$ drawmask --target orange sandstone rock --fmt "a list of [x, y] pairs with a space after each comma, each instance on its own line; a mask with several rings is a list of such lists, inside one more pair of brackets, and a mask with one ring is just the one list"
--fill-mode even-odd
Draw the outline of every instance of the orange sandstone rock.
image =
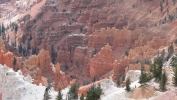
[[98, 78], [102, 76], [111, 70], [112, 70], [113, 66], [113, 62], [112, 51], [111, 47], [108, 43], [106, 46], [105, 44], [105, 48], [104, 46], [99, 53], [95, 55], [94, 56], [91, 60], [90, 63], [90, 78], [93, 79], [94, 77]]
[[69, 76], [68, 76], [64, 73], [61, 72], [59, 63], [57, 63], [57, 65], [55, 67], [54, 79], [54, 83], [53, 83], [55, 90], [57, 90], [62, 89], [66, 87], [70, 84], [70, 80]]
[[13, 68], [13, 63], [14, 57], [13, 53], [9, 52], [5, 53], [5, 52], [1, 50], [0, 55], [0, 64], [6, 64], [8, 67]]
[[51, 61], [50, 55], [48, 51], [43, 49], [42, 48], [37, 56], [35, 55], [30, 57], [25, 63], [27, 66], [34, 66], [34, 65], [38, 67], [40, 67], [38, 68], [42, 71], [42, 75], [47, 78], [51, 77], [49, 76], [54, 76], [54, 72], [52, 70], [52, 66], [50, 61]]

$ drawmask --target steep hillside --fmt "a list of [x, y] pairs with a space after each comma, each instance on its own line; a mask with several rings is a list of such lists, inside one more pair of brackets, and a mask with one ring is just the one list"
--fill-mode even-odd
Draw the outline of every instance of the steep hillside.
[[[7, 3], [1, 4], [0, 9], [3, 9], [0, 13], [0, 21], [3, 30], [5, 30], [1, 35], [7, 51], [11, 51], [17, 59], [17, 65], [15, 66], [11, 64], [7, 67], [14, 67], [15, 70], [21, 70], [24, 75], [30, 75], [34, 79], [36, 84], [42, 83], [46, 86], [46, 80], [51, 79], [56, 90], [65, 88], [69, 84], [72, 79], [76, 79], [80, 86], [88, 85], [94, 81], [98, 81], [102, 79], [109, 78], [115, 82], [119, 81], [124, 84], [125, 75], [133, 70], [141, 70], [143, 64], [145, 67], [145, 71], [148, 72], [152, 69], [150, 63], [153, 57], [163, 50], [164, 48], [166, 57], [168, 51], [167, 47], [171, 45], [176, 46], [174, 43], [177, 37], [177, 27], [176, 23], [177, 13], [177, 5], [175, 0], [20, 0]], [[136, 97], [136, 91], [134, 96]], [[61, 71], [65, 73], [60, 73]]]

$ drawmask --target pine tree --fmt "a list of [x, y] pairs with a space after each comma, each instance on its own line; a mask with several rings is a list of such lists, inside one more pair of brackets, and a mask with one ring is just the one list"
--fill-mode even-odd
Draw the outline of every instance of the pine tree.
[[86, 100], [99, 100], [102, 93], [102, 90], [100, 85], [99, 84], [97, 88], [94, 83], [89, 90], [87, 92]]
[[0, 24], [0, 37], [2, 33], [2, 26]]
[[23, 50], [21, 42], [18, 47], [18, 52], [21, 53], [22, 53]]
[[144, 69], [144, 65], [142, 65], [141, 68], [141, 74], [139, 79], [142, 86], [142, 82], [143, 84], [145, 82]]
[[175, 65], [174, 73], [173, 82], [174, 85], [177, 86], [177, 65]]
[[6, 40], [6, 36], [4, 32], [2, 34], [2, 38], [5, 42]]
[[160, 83], [160, 85], [159, 85], [161, 90], [164, 91], [166, 89], [166, 85], [167, 79], [166, 73], [165, 71], [162, 75]]
[[63, 100], [61, 92], [61, 90], [59, 88], [58, 94], [56, 100]]
[[163, 10], [163, 6], [162, 2], [160, 2], [160, 7], [162, 13]]
[[1, 29], [2, 33], [5, 33], [5, 28], [3, 24], [2, 23], [2, 28]]
[[15, 25], [15, 33], [17, 33], [18, 29], [18, 25], [16, 23]]
[[67, 99], [78, 99], [78, 87], [75, 83], [73, 86], [72, 85], [69, 91], [69, 98]]
[[117, 81], [117, 85], [119, 86], [121, 84], [120, 80], [120, 76], [118, 76]]
[[9, 34], [8, 33], [7, 41], [9, 42], [10, 36], [9, 38]]
[[130, 78], [127, 78], [126, 83], [126, 89], [124, 90], [130, 91], [130, 86], [131, 82], [130, 84]]
[[168, 51], [167, 60], [171, 57], [174, 51], [174, 49], [173, 45], [171, 45], [168, 47]]
[[15, 37], [14, 46], [15, 48], [16, 46], [16, 39]]
[[54, 65], [55, 64], [56, 56], [55, 50], [54, 49], [54, 45], [52, 45], [51, 50], [51, 61]]
[[16, 58], [14, 57], [13, 64], [15, 67], [16, 63]]
[[80, 98], [80, 100], [84, 100], [84, 95], [83, 92]]
[[32, 38], [32, 35], [30, 33], [30, 37], [29, 39], [31, 42]]
[[51, 96], [49, 94], [50, 90], [50, 86], [47, 86], [45, 90], [44, 97], [44, 99], [42, 100], [47, 100], [51, 99]]
[[152, 66], [152, 70], [153, 76], [154, 76], [156, 80], [160, 80], [161, 78], [162, 73], [163, 61], [163, 56], [159, 56], [158, 54], [158, 57], [154, 59], [154, 64], [152, 64], [151, 68]]

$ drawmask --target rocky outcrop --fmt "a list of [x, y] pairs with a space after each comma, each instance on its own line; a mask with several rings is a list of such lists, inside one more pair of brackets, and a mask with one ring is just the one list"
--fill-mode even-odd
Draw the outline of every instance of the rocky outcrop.
[[31, 57], [27, 60], [26, 59], [25, 65], [31, 67], [29, 66], [33, 67], [31, 66], [36, 66], [42, 71], [42, 75], [47, 78], [52, 77], [50, 76], [54, 76], [54, 74], [52, 70], [51, 60], [49, 52], [43, 49], [42, 48], [37, 56], [35, 55]]
[[54, 75], [55, 73], [54, 78], [54, 83], [53, 83], [55, 90], [63, 89], [69, 85], [70, 84], [70, 80], [69, 75], [68, 77], [65, 73], [61, 72], [59, 63], [57, 63], [55, 67], [55, 71]]
[[14, 64], [13, 66], [14, 57], [13, 53], [9, 52], [5, 53], [5, 52], [1, 50], [0, 55], [0, 64], [3, 64], [4, 66], [4, 64], [11, 68], [13, 68]]
[[94, 56], [91, 60], [90, 63], [90, 78], [92, 79], [95, 78], [93, 77], [98, 78], [102, 76], [108, 72], [112, 70], [113, 66], [113, 59], [111, 46], [108, 44], [106, 46], [105, 44], [105, 48], [104, 46], [99, 53], [95, 55]]
[[[78, 83], [85, 83], [82, 81], [88, 81], [90, 75], [93, 79], [94, 75], [101, 77], [108, 72], [113, 69], [113, 75], [112, 77], [115, 81], [119, 75], [125, 75], [126, 72], [125, 69], [127, 66], [126, 70], [133, 69], [139, 69], [139, 65], [137, 65], [137, 62], [143, 63], [157, 53], [157, 49], [162, 46], [165, 46], [171, 42], [175, 37], [171, 38], [171, 36], [174, 36], [176, 31], [175, 26], [161, 25], [160, 22], [164, 19], [159, 19], [163, 14], [157, 10], [159, 6], [153, 5], [154, 1], [146, 2], [140, 2], [135, 0], [131, 2], [127, 0], [65, 0], [59, 1], [55, 0], [53, 1], [49, 0], [44, 4], [35, 18], [35, 20], [31, 19], [23, 26], [22, 32], [28, 38], [30, 34], [33, 38], [30, 42], [31, 46], [39, 49], [43, 48], [50, 52], [46, 54], [44, 53], [32, 57], [25, 63], [28, 69], [33, 70], [37, 70], [37, 66], [41, 70], [42, 76], [55, 76], [50, 63], [50, 60], [60, 63], [61, 70], [65, 72], [74, 78], [79, 79]], [[108, 43], [111, 47], [113, 56], [107, 56], [106, 54], [96, 54]], [[124, 57], [125, 55], [125, 51], [129, 51], [128, 57]], [[30, 75], [36, 77], [35, 74], [30, 72]], [[148, 5], [154, 6], [150, 10]], [[113, 61], [112, 57], [114, 57], [117, 61]], [[104, 69], [106, 65], [109, 69]], [[28, 45], [26, 40], [24, 44]], [[53, 52], [51, 48], [51, 47], [53, 47]], [[165, 31], [169, 29], [170, 31]], [[106, 59], [111, 59], [110, 61]], [[106, 55], [107, 57], [103, 56]]]
[[94, 31], [96, 32], [92, 35], [90, 35], [88, 45], [91, 47], [98, 49], [102, 47], [108, 43], [113, 47], [113, 49], [117, 47], [123, 47], [130, 48], [132, 44], [134, 39], [138, 38], [138, 35], [140, 31], [139, 30], [135, 31], [133, 31], [133, 32], [127, 29], [120, 30], [113, 28], [106, 28], [108, 29], [103, 28], [98, 31]]
[[43, 84], [41, 85], [47, 85], [47, 80], [49, 79], [53, 80], [53, 83], [55, 90], [59, 90], [59, 88], [62, 89], [66, 88], [70, 83], [71, 78], [60, 70], [60, 66], [58, 62], [55, 67], [52, 66], [51, 61], [50, 55], [48, 51], [43, 49], [41, 49], [38, 55], [34, 55], [32, 56], [27, 60], [25, 62], [20, 68], [22, 71], [24, 75], [28, 75], [32, 76], [33, 80], [34, 78], [34, 83], [38, 85], [41, 83]]
[[121, 75], [120, 70], [120, 66], [121, 68], [120, 63], [119, 64], [117, 60], [115, 60], [113, 64], [113, 74], [112, 78], [113, 80], [117, 80], [118, 76]]
[[143, 65], [145, 70], [147, 72], [151, 71], [150, 70], [150, 66], [145, 64], [146, 65], [136, 64], [130, 64], [129, 66], [125, 68], [125, 73], [126, 73], [130, 70], [141, 70], [142, 68]]
[[[113, 80], [117, 80], [118, 76], [123, 75], [124, 75], [130, 70], [141, 70], [141, 65], [142, 64], [146, 64], [143, 66], [145, 67], [145, 71], [149, 71], [150, 70], [150, 66], [148, 65], [146, 65], [147, 61], [151, 58], [156, 54], [157, 54], [158, 50], [151, 48], [147, 46], [139, 46], [141, 47], [136, 47], [136, 48], [132, 50], [132, 49], [130, 50], [128, 56], [125, 56], [124, 59], [119, 62], [115, 61], [114, 63], [113, 70], [112, 78]], [[137, 63], [141, 63], [141, 64], [137, 64]]]

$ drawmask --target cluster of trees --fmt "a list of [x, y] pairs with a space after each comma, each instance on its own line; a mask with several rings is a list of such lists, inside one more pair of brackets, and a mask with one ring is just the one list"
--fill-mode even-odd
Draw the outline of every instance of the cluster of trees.
[[169, 60], [169, 59], [172, 55], [174, 51], [174, 49], [173, 45], [170, 45], [168, 48], [168, 54], [166, 59]]
[[[82, 96], [81, 94], [80, 100], [99, 100], [100, 97], [102, 93], [102, 90], [100, 85], [96, 86], [94, 83], [88, 91], [87, 90], [87, 95], [85, 98], [83, 93]], [[66, 100], [78, 100], [78, 87], [75, 83], [73, 86], [72, 85], [67, 95]], [[51, 86], [47, 86], [45, 90], [44, 97], [44, 99], [42, 100], [47, 100], [51, 99], [51, 97], [49, 93], [50, 93], [50, 90]], [[61, 89], [59, 89], [58, 94], [56, 98], [56, 100], [63, 100], [63, 96], [61, 92]]]
[[51, 61], [54, 65], [57, 57], [57, 54], [54, 49], [54, 45], [52, 45], [51, 48]]
[[6, 37], [5, 32], [6, 30], [3, 24], [0, 26], [0, 36], [2, 36], [2, 38], [5, 42], [6, 41]]
[[[167, 76], [165, 71], [163, 71], [163, 63], [165, 59], [165, 52], [163, 49], [160, 55], [159, 53], [155, 59], [154, 57], [154, 62], [155, 63], [151, 64], [151, 72], [149, 73], [145, 72], [144, 67], [142, 64], [141, 70], [141, 74], [139, 78], [139, 83], [143, 84], [149, 81], [153, 78], [155, 78], [156, 81], [159, 82], [159, 87], [162, 91], [166, 90], [166, 88]], [[167, 58], [169, 59], [172, 55], [174, 51], [172, 44], [170, 47], [169, 45]], [[177, 87], [177, 64], [174, 71], [174, 78], [173, 76], [174, 82], [173, 82]], [[131, 84], [130, 81], [129, 77], [126, 81], [126, 90], [129, 91], [130, 91], [130, 87], [129, 85]]]
[[141, 68], [141, 74], [139, 78], [139, 83], [143, 84], [144, 83], [150, 81], [152, 78], [152, 74], [150, 73], [145, 72], [144, 67], [143, 65]]
[[[19, 53], [21, 53], [25, 56], [31, 55], [30, 54], [30, 49], [31, 51], [32, 56], [33, 55], [38, 53], [39, 51], [39, 50], [36, 46], [34, 47], [31, 46], [30, 42], [32, 39], [32, 35], [29, 35], [28, 37], [24, 35], [22, 38], [22, 40], [19, 44], [17, 48]], [[16, 40], [15, 43], [14, 47], [16, 47]], [[25, 45], [26, 45], [26, 46], [25, 47]]]

